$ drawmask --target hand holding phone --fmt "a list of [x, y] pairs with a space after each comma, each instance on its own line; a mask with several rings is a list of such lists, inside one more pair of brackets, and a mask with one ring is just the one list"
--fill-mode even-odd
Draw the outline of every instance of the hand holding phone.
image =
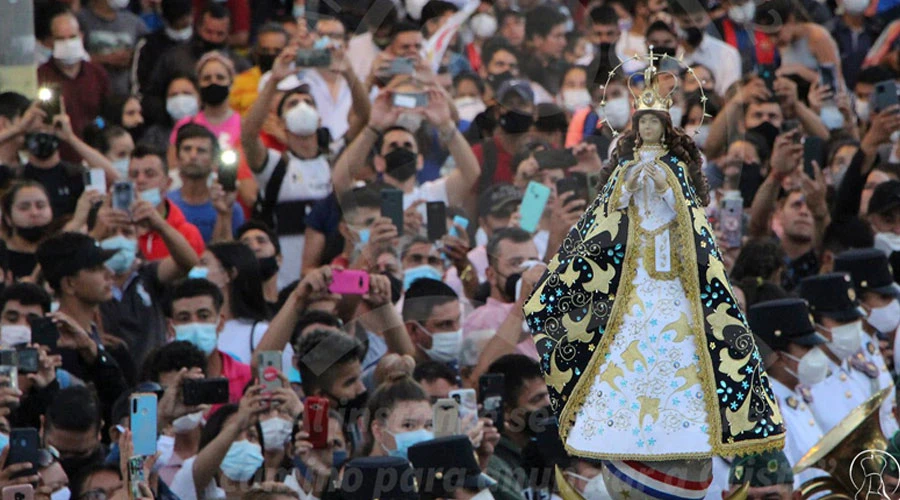
[[546, 204], [549, 199], [551, 192], [550, 188], [540, 183], [531, 180], [528, 185], [519, 209], [520, 215], [520, 227], [525, 230], [532, 233], [535, 232], [543, 215]]
[[447, 233], [446, 206], [444, 202], [438, 201], [434, 202], [427, 202], [426, 206], [427, 224], [427, 236], [430, 241], [438, 241]]
[[320, 449], [327, 448], [329, 435], [328, 430], [328, 415], [329, 403], [326, 398], [309, 396], [304, 402], [304, 429], [309, 435], [308, 441], [312, 444], [315, 449]]
[[34, 496], [34, 487], [30, 484], [23, 484], [19, 485], [2, 487], [2, 500], [33, 500]]
[[433, 406], [433, 432], [435, 438], [457, 435], [460, 433], [459, 412], [459, 404], [453, 398], [443, 398], [438, 400]]
[[28, 319], [31, 329], [31, 343], [47, 346], [51, 350], [55, 351], [60, 334], [57, 326], [50, 317], [30, 317]]
[[131, 395], [129, 399], [130, 407], [130, 425], [133, 448], [133, 454], [141, 456], [150, 456], [156, 454], [157, 444], [157, 395], [152, 393], [137, 393]]
[[381, 192], [381, 216], [390, 218], [397, 229], [399, 235], [403, 235], [404, 228], [403, 192], [397, 189], [383, 189]]
[[221, 152], [219, 160], [218, 173], [217, 178], [223, 190], [231, 192], [236, 190], [237, 173], [239, 157], [236, 151], [228, 149]]
[[257, 353], [257, 366], [259, 383], [264, 386], [264, 393], [270, 393], [282, 387], [282, 383], [279, 376], [282, 372], [282, 353], [279, 351], [262, 351]]
[[369, 290], [369, 275], [366, 271], [333, 269], [332, 272], [332, 281], [329, 287], [329, 291], [336, 294], [359, 295], [365, 295]]
[[488, 373], [483, 375], [479, 378], [478, 395], [482, 410], [482, 415], [491, 419], [495, 428], [502, 433], [504, 424], [503, 407], [503, 396], [505, 380], [504, 374], [500, 373]]
[[130, 213], [131, 207], [135, 199], [135, 192], [133, 184], [127, 181], [121, 181], [113, 184], [112, 189], [112, 201], [111, 199], [112, 208]]
[[37, 429], [33, 428], [15, 428], [11, 430], [9, 438], [9, 449], [5, 466], [21, 463], [29, 463], [32, 467], [19, 472], [13, 475], [12, 478], [26, 477], [37, 474], [39, 458], [39, 446], [40, 440]]
[[188, 406], [195, 406], [205, 404], [224, 404], [229, 402], [229, 390], [228, 379], [223, 377], [218, 378], [202, 379], [184, 379], [182, 389], [182, 393], [183, 403]]

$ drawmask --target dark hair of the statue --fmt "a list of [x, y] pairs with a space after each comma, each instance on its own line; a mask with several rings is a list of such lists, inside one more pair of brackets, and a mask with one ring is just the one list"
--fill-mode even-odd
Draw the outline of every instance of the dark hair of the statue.
[[674, 128], [669, 114], [661, 111], [643, 110], [635, 112], [632, 118], [632, 128], [621, 135], [615, 149], [612, 153], [609, 160], [600, 173], [599, 185], [604, 186], [618, 165], [620, 158], [632, 158], [636, 149], [641, 146], [637, 131], [640, 117], [647, 113], [652, 113], [663, 121], [665, 130], [662, 142], [670, 154], [685, 162], [690, 180], [694, 188], [698, 201], [705, 207], [709, 202], [709, 189], [707, 181], [702, 171], [702, 159], [699, 149], [688, 134]]

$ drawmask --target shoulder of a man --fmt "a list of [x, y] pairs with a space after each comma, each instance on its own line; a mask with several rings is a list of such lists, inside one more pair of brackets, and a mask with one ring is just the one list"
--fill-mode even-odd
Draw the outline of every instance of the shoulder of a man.
[[201, 234], [198, 228], [193, 224], [188, 222], [180, 208], [173, 202], [168, 199], [168, 214], [166, 220], [169, 224], [185, 237], [192, 248], [200, 255], [205, 249], [205, 245]]

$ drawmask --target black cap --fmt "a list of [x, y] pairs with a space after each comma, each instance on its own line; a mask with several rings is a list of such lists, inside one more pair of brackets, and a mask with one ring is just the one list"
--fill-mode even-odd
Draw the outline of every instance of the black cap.
[[482, 472], [468, 436], [456, 435], [438, 438], [409, 446], [408, 456], [416, 470], [421, 492], [440, 498], [452, 498], [455, 490], [463, 487], [475, 491], [494, 486], [497, 482]]
[[417, 500], [419, 496], [415, 473], [408, 461], [400, 457], [367, 457], [355, 459], [347, 463], [341, 482], [340, 498], [344, 500]]
[[767, 346], [770, 350], [783, 351], [791, 341], [801, 345], [812, 346], [824, 344], [828, 341], [815, 331], [814, 320], [809, 312], [806, 300], [795, 298], [786, 298], [758, 303], [750, 307], [747, 314], [747, 320], [752, 331], [759, 339], [758, 345], [761, 349]]
[[824, 315], [842, 322], [847, 322], [862, 318], [865, 314], [860, 307], [859, 302], [849, 274], [845, 273], [830, 273], [821, 275], [812, 276], [802, 279], [799, 286], [799, 295], [807, 301], [810, 312], [816, 315]]
[[81, 270], [94, 268], [104, 263], [119, 251], [117, 250], [103, 249], [95, 239], [81, 233], [65, 232], [53, 236], [41, 243], [36, 252], [36, 257], [44, 275], [50, 283], [58, 283], [62, 278], [75, 275]]
[[868, 213], [873, 213], [882, 214], [900, 206], [900, 181], [891, 180], [878, 185], [874, 190], [868, 204]]
[[479, 196], [478, 205], [478, 212], [479, 216], [495, 215], [504, 211], [511, 213], [516, 204], [521, 203], [523, 196], [521, 192], [513, 185], [505, 183], [491, 185], [484, 193]]
[[900, 298], [900, 287], [893, 281], [893, 271], [887, 256], [880, 250], [872, 248], [849, 250], [838, 255], [834, 262], [834, 270], [849, 273], [857, 292], [871, 291]]
[[780, 485], [793, 485], [793, 474], [791, 466], [783, 451], [777, 450], [737, 457], [732, 464], [729, 476], [729, 485], [741, 485], [749, 482], [751, 488], [757, 488]]

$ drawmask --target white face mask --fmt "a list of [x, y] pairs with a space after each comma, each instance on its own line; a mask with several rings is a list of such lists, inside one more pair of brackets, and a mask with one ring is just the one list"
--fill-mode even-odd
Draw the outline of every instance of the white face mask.
[[843, 5], [845, 12], [851, 15], [862, 15], [867, 8], [869, 4], [869, 0], [844, 0]]
[[592, 479], [572, 472], [565, 472], [566, 475], [579, 479], [587, 483], [581, 493], [585, 500], [606, 500], [611, 498], [610, 494], [607, 489], [601, 473], [596, 474]]
[[683, 116], [683, 107], [675, 105], [677, 106], [673, 106], [669, 109], [669, 113], [672, 121], [673, 127], [681, 127], [681, 124]]
[[562, 91], [562, 99], [564, 107], [571, 112], [581, 109], [590, 105], [591, 103], [591, 96], [587, 89], [569, 89]]
[[285, 117], [286, 128], [293, 134], [304, 137], [309, 136], [315, 133], [319, 124], [319, 115], [316, 109], [305, 102], [302, 101], [286, 112]]
[[396, 125], [414, 133], [416, 131], [421, 127], [424, 117], [420, 114], [415, 113], [403, 112], [399, 116], [396, 122]]
[[491, 37], [496, 33], [497, 27], [497, 21], [495, 17], [486, 13], [480, 13], [473, 16], [470, 21], [470, 26], [474, 35], [478, 38], [483, 39], [487, 39]]
[[188, 26], [185, 28], [177, 30], [167, 26], [165, 28], [165, 34], [173, 40], [181, 42], [189, 40], [193, 34], [193, 30], [192, 26]]
[[66, 65], [71, 65], [85, 59], [87, 55], [83, 45], [81, 37], [62, 40], [55, 40], [53, 50], [53, 57]]
[[266, 451], [274, 451], [283, 450], [286, 444], [290, 439], [293, 426], [292, 422], [278, 417], [274, 417], [260, 422], [263, 436], [263, 441]]
[[116, 10], [123, 9], [129, 6], [130, 0], [108, 0], [108, 3], [110, 7]]
[[856, 98], [854, 106], [855, 112], [859, 119], [864, 122], [869, 120], [870, 110], [868, 101], [862, 99]]
[[454, 104], [456, 108], [461, 120], [472, 122], [478, 114], [482, 113], [486, 108], [483, 100], [477, 97], [461, 97], [454, 100]]
[[627, 97], [619, 97], [607, 101], [605, 107], [598, 107], [597, 111], [601, 118], [605, 116], [606, 120], [610, 127], [619, 130], [626, 126], [631, 115], [631, 111], [630, 104]]
[[433, 361], [444, 362], [449, 362], [458, 360], [462, 344], [462, 329], [450, 332], [441, 332], [432, 334], [420, 324], [419, 326], [432, 340], [432, 349], [421, 348]]
[[741, 25], [745, 25], [753, 21], [755, 14], [755, 0], [751, 0], [742, 5], [732, 6], [728, 11], [729, 18], [734, 22]]
[[893, 144], [900, 142], [900, 130], [895, 130], [897, 131], [892, 132], [890, 136], [890, 142]]
[[166, 105], [166, 109], [171, 118], [175, 121], [181, 120], [183, 118], [196, 115], [199, 110], [199, 105], [198, 98], [195, 96], [187, 94], [180, 94], [167, 98]]
[[847, 358], [856, 353], [861, 347], [861, 339], [860, 335], [862, 326], [861, 321], [857, 321], [844, 325], [833, 327], [830, 331], [832, 340], [828, 347], [836, 356], [842, 360]]
[[892, 299], [888, 305], [881, 307], [872, 309], [869, 314], [867, 321], [869, 324], [883, 334], [889, 334], [897, 329], [900, 324], [900, 302], [896, 299]]
[[60, 489], [51, 493], [50, 498], [52, 500], [70, 500], [71, 496], [71, 492], [68, 487], [64, 487]]
[[0, 345], [7, 348], [21, 344], [28, 344], [31, 340], [31, 331], [29, 326], [25, 325], [4, 325], [0, 327]]
[[826, 105], [821, 108], [820, 113], [820, 118], [825, 126], [830, 130], [834, 130], [841, 129], [844, 124], [844, 119], [843, 115], [835, 105]]
[[900, 235], [890, 232], [880, 232], [875, 235], [874, 244], [874, 248], [882, 251], [889, 257], [893, 252], [900, 251]]
[[816, 346], [799, 359], [785, 352], [781, 353], [798, 363], [797, 373], [795, 373], [788, 368], [785, 369], [797, 378], [800, 383], [808, 386], [812, 386], [821, 382], [827, 377], [828, 371], [828, 359], [826, 354]]
[[709, 124], [704, 124], [699, 126], [693, 125], [689, 125], [685, 127], [685, 132], [693, 139], [697, 146], [701, 148], [704, 146], [709, 134], [710, 126]]
[[199, 427], [203, 417], [203, 412], [201, 411], [195, 413], [182, 416], [176, 419], [172, 422], [173, 428], [176, 434], [182, 434], [190, 432]]

